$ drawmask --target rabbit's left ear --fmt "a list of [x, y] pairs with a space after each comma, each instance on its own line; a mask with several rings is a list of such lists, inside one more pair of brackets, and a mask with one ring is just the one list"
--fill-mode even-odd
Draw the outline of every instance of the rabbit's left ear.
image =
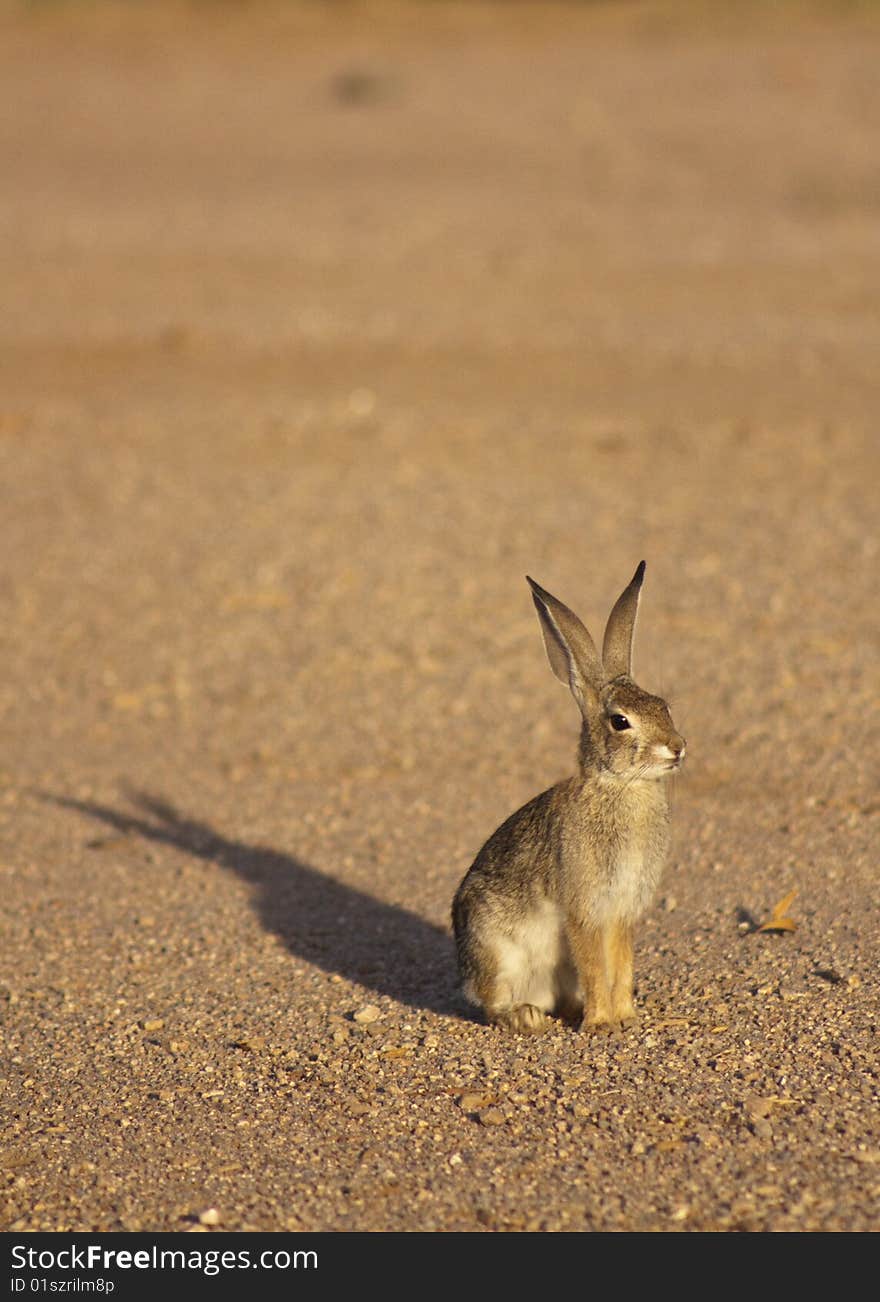
[[527, 576], [540, 622], [550, 665], [558, 679], [568, 685], [585, 718], [590, 710], [595, 708], [602, 681], [602, 666], [591, 636], [578, 617], [560, 601]]
[[641, 588], [645, 571], [644, 559], [639, 565], [631, 582], [619, 597], [609, 616], [604, 635], [602, 656], [606, 677], [610, 680], [623, 675], [631, 676], [632, 644]]

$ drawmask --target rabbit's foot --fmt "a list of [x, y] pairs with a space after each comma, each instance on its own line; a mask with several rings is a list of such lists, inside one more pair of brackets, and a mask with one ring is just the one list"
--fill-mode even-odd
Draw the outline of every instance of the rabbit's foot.
[[580, 1024], [580, 1028], [581, 1033], [594, 1035], [611, 1035], [617, 1028], [617, 1024], [607, 1017], [589, 1017], [585, 1016]]
[[495, 1024], [517, 1033], [541, 1033], [547, 1028], [548, 1020], [544, 1011], [535, 1005], [525, 1003], [492, 1013], [491, 1019]]
[[589, 1019], [585, 1017], [579, 1026], [582, 1033], [592, 1034], [612, 1035], [620, 1031], [626, 1031], [636, 1024], [637, 1018], [634, 1010], [628, 1014]]
[[618, 1025], [623, 1029], [627, 1029], [636, 1022], [637, 1014], [631, 996], [627, 994], [616, 998], [612, 998], [610, 1020]]

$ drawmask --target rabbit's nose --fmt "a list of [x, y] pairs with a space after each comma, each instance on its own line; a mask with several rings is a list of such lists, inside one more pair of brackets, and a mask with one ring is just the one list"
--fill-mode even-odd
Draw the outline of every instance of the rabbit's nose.
[[681, 764], [685, 758], [686, 752], [686, 742], [684, 738], [677, 735], [669, 741], [669, 747], [672, 752], [677, 763]]

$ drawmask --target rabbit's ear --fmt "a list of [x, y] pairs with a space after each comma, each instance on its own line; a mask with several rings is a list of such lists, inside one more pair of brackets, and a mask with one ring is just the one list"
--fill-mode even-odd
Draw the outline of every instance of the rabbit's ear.
[[622, 675], [630, 676], [631, 672], [632, 642], [645, 568], [644, 559], [639, 565], [630, 583], [617, 600], [609, 616], [604, 635], [602, 657], [606, 675], [609, 680]]
[[568, 686], [584, 714], [590, 701], [594, 701], [602, 680], [602, 667], [592, 638], [578, 617], [561, 602], [527, 576], [539, 618], [550, 665], [558, 679]]

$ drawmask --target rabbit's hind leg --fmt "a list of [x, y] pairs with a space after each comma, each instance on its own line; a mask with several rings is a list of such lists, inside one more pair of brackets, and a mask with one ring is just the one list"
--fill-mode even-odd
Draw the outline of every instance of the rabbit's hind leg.
[[535, 1033], [543, 1031], [548, 1023], [545, 1010], [536, 1003], [515, 995], [513, 986], [507, 974], [501, 975], [498, 962], [492, 961], [484, 964], [478, 977], [472, 981], [467, 992], [472, 1001], [483, 1008], [488, 1022], [518, 1033]]
[[467, 926], [460, 929], [460, 952], [466, 997], [483, 1009], [489, 1021], [517, 1032], [536, 1032], [544, 1030], [548, 1023], [547, 1016], [558, 1002], [555, 972], [566, 951], [558, 913], [549, 901], [544, 901], [529, 910], [500, 918], [497, 913], [470, 918]]
[[548, 1027], [548, 1018], [545, 1012], [535, 1004], [521, 1003], [505, 1009], [488, 1014], [493, 1023], [503, 1028], [517, 1033], [534, 1034], [543, 1032]]
[[554, 1003], [550, 970], [545, 956], [535, 954], [525, 938], [513, 939], [497, 940], [493, 950], [494, 981], [484, 1005], [489, 1020], [512, 1031], [520, 1033], [534, 1033], [544, 1031], [548, 1022], [547, 1015]]
[[512, 971], [510, 947], [505, 946], [499, 955], [497, 947], [479, 946], [479, 958], [475, 962], [476, 954], [471, 950], [468, 975], [463, 984], [463, 992], [468, 1001], [481, 1008], [489, 1022], [518, 1033], [536, 1033], [545, 1029], [547, 1022], [545, 1010], [523, 996], [520, 975], [516, 968]]
[[491, 1022], [519, 1033], [536, 1033], [547, 1028], [549, 1014], [558, 1000], [554, 984], [554, 971], [558, 956], [558, 943], [543, 919], [531, 919], [520, 924], [515, 935], [496, 936], [485, 954], [474, 992]]

